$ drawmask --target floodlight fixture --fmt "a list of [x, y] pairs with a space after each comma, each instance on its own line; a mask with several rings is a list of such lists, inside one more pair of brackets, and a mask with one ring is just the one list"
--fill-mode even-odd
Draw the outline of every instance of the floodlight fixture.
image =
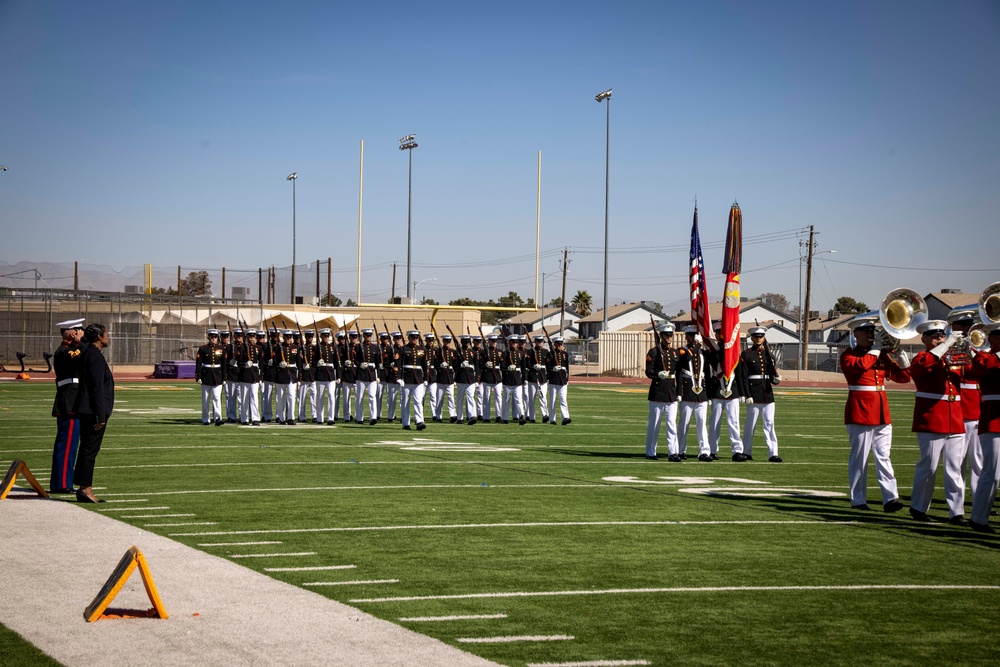
[[596, 95], [595, 100], [599, 103], [606, 99], [610, 98], [612, 95], [612, 88], [602, 92]]

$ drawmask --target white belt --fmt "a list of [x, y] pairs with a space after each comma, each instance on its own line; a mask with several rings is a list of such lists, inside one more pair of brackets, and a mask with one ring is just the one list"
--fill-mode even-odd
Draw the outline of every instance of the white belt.
[[865, 386], [849, 385], [848, 389], [851, 391], [866, 392], [884, 392], [886, 388], [882, 385]]
[[771, 377], [768, 375], [752, 375], [748, 376], [749, 381], [750, 380], [761, 380], [768, 379]]
[[990, 395], [985, 395], [981, 396], [981, 401], [1000, 401], [1000, 394], [994, 394]]
[[71, 378], [57, 381], [57, 387], [64, 386], [70, 384], [75, 384], [79, 382], [79, 378]]
[[[694, 378], [695, 377], [691, 371], [687, 370], [682, 370], [681, 373], [683, 376], [690, 377]], [[700, 374], [696, 377], [700, 378], [704, 376]]]
[[944, 395], [918, 391], [915, 395], [917, 397], [941, 401], [956, 402], [960, 401], [961, 397], [958, 395]]
[[423, 367], [419, 365], [404, 365], [403, 368], [406, 369], [423, 369]]
[[979, 388], [978, 383], [961, 383], [960, 386], [961, 389], [970, 390], [978, 390]]
[[219, 368], [222, 366], [219, 364], [206, 364], [201, 367], [203, 368]]

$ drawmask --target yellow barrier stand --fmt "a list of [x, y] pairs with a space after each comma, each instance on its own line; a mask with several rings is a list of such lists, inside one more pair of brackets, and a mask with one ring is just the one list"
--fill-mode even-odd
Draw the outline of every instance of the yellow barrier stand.
[[[139, 618], [158, 617], [164, 619], [168, 618], [167, 612], [160, 598], [146, 560], [144, 556], [136, 546], [131, 546], [119, 562], [115, 569], [95, 598], [85, 610], [84, 617], [87, 622], [93, 622], [102, 618]], [[109, 605], [122, 588], [136, 568], [139, 569], [147, 594], [154, 607], [147, 612], [137, 612], [125, 611], [113, 614], [103, 614]]]
[[45, 489], [41, 486], [23, 461], [19, 460], [14, 460], [9, 469], [0, 486], [0, 500], [5, 499], [10, 491], [13, 487], [18, 475], [22, 475], [30, 485], [41, 497], [48, 498], [49, 496]]

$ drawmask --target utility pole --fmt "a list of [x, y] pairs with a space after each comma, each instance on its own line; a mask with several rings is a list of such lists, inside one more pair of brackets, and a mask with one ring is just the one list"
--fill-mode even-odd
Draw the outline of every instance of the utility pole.
[[564, 255], [562, 265], [563, 272], [562, 279], [561, 306], [560, 321], [560, 328], [559, 335], [561, 335], [565, 328], [564, 322], [565, 318], [566, 285], [568, 262], [568, 248], [564, 248]]
[[814, 245], [814, 226], [810, 224], [809, 231], [809, 238], [807, 250], [806, 284], [805, 297], [804, 312], [799, 314], [803, 323], [800, 343], [801, 357], [799, 367], [804, 370], [808, 370], [808, 350], [809, 328], [809, 316], [811, 289], [811, 276]]

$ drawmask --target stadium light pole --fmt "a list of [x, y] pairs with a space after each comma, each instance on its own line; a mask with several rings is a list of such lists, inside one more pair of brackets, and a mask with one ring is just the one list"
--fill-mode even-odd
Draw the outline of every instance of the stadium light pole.
[[293, 172], [285, 179], [292, 182], [293, 192], [293, 239], [291, 277], [291, 304], [295, 305], [295, 275], [296, 253], [296, 188], [297, 172]]
[[606, 112], [606, 176], [605, 219], [604, 268], [604, 274], [602, 320], [602, 331], [607, 331], [608, 285], [608, 255], [609, 233], [609, 152], [610, 120], [610, 101], [612, 94], [611, 88], [596, 95], [595, 100], [599, 103], [607, 99]]
[[407, 242], [407, 271], [406, 275], [407, 297], [412, 304], [412, 296], [410, 291], [411, 281], [411, 256], [412, 245], [411, 241], [412, 221], [412, 152], [418, 145], [414, 140], [416, 135], [410, 134], [399, 140], [399, 150], [409, 152], [408, 200]]

